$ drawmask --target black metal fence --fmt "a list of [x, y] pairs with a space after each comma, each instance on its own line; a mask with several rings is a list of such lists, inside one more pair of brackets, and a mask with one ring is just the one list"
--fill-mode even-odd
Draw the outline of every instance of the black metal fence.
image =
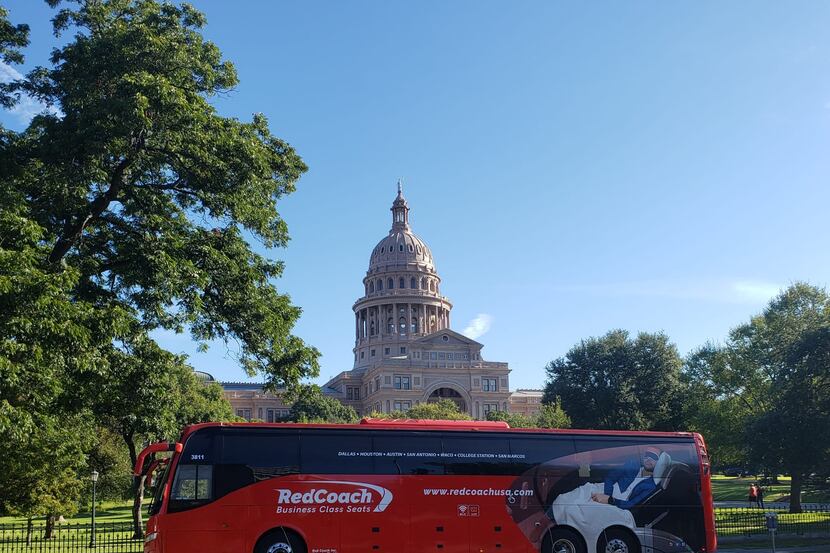
[[824, 509], [806, 509], [801, 513], [789, 513], [783, 509], [733, 508], [718, 508], [716, 512], [716, 528], [719, 536], [747, 536], [767, 534], [769, 532], [766, 525], [765, 513], [775, 512], [777, 516], [777, 535], [808, 535], [819, 534], [830, 535], [830, 510]]
[[133, 539], [133, 528], [130, 522], [112, 523], [96, 523], [94, 544], [92, 538], [92, 528], [90, 523], [71, 523], [55, 524], [52, 538], [45, 538], [45, 524], [0, 524], [0, 553], [141, 553], [143, 549], [142, 539]]
[[[25, 523], [0, 524], [0, 553], [140, 553], [144, 550], [142, 540], [133, 538], [132, 524], [128, 522], [96, 524], [95, 539], [92, 546], [92, 529], [90, 523], [64, 523], [55, 525], [52, 538], [45, 538], [45, 525], [41, 522], [30, 526]], [[716, 510], [717, 534], [722, 537], [733, 536], [755, 536], [767, 534], [765, 513], [776, 512], [778, 516], [777, 534], [782, 535], [830, 535], [830, 509], [807, 509], [802, 513], [792, 514], [780, 509], [720, 508]]]

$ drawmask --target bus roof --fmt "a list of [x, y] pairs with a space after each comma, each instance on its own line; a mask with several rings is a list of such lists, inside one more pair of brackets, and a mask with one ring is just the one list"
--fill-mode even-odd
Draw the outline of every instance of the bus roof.
[[696, 434], [691, 432], [641, 431], [538, 428], [511, 428], [506, 422], [500, 421], [436, 420], [406, 419], [380, 419], [364, 418], [357, 424], [307, 423], [272, 423], [250, 422], [208, 422], [187, 426], [183, 429], [182, 438], [199, 429], [210, 427], [271, 428], [339, 429], [366, 430], [421, 430], [425, 431], [438, 430], [485, 432], [527, 433], [565, 435], [626, 436], [634, 437], [643, 436], [693, 439]]

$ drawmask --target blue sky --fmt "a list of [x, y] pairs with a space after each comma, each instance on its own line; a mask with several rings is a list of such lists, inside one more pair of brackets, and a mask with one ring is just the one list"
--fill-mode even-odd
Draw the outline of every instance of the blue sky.
[[[443, 281], [442, 291], [454, 301], [453, 326], [461, 332], [477, 319], [485, 359], [511, 363], [511, 387], [541, 387], [546, 362], [565, 353], [578, 340], [617, 328], [667, 332], [683, 354], [709, 340], [721, 340], [731, 328], [758, 312], [779, 288], [799, 279], [825, 286], [830, 279], [828, 213], [830, 187], [830, 4], [821, 2], [381, 2], [224, 2], [213, 0], [194, 3], [209, 17], [205, 32], [237, 66], [242, 83], [215, 103], [222, 114], [247, 119], [256, 111], [268, 115], [273, 131], [296, 147], [310, 168], [295, 193], [280, 205], [293, 237], [288, 248], [267, 253], [286, 262], [286, 274], [276, 285], [305, 310], [295, 332], [323, 352], [320, 381], [352, 366], [353, 303], [360, 295], [371, 249], [388, 231], [396, 180], [403, 177], [414, 231], [431, 246]], [[5, 1], [13, 21], [32, 25], [32, 43], [25, 68], [44, 63], [54, 42], [49, 25], [51, 10], [35, 0]], [[164, 346], [190, 354], [193, 365], [226, 381], [245, 378], [221, 344], [199, 354], [186, 336], [158, 335]], [[31, 107], [0, 115], [2, 124], [20, 129]]]

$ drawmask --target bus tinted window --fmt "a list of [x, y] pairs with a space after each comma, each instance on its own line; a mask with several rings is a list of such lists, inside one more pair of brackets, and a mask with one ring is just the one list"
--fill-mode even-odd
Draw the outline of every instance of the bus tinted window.
[[252, 431], [232, 428], [223, 431], [221, 454], [214, 468], [214, 493], [217, 498], [233, 491], [262, 480], [299, 472], [299, 440], [296, 432], [261, 430]]
[[217, 444], [215, 438], [218, 434], [219, 428], [206, 428], [198, 431], [190, 435], [185, 444], [181, 462], [189, 464], [213, 464], [215, 460]]
[[544, 464], [549, 467], [566, 464], [570, 467], [573, 461], [560, 459], [573, 455], [575, 451], [574, 441], [569, 437], [550, 435], [513, 435], [510, 440], [510, 450], [514, 460], [518, 467], [518, 474], [535, 466]]
[[374, 470], [375, 474], [434, 475], [444, 474], [444, 462], [441, 456], [442, 452], [442, 441], [440, 437], [434, 435], [417, 435], [411, 434], [405, 435], [394, 433], [377, 433], [373, 440]]
[[362, 432], [336, 431], [316, 431], [312, 433], [303, 433], [300, 438], [300, 450], [301, 454], [300, 465], [303, 474], [369, 474], [373, 472], [373, 450], [371, 437], [367, 434]]
[[272, 431], [259, 429], [253, 432], [244, 430], [228, 429], [224, 433], [221, 460], [221, 464], [232, 466], [242, 466], [250, 468], [256, 480], [261, 480], [277, 476], [299, 472], [299, 437], [296, 432], [288, 431]]
[[505, 436], [499, 437], [470, 436], [469, 434], [445, 434], [443, 440], [443, 456], [446, 474], [466, 474], [470, 475], [503, 474], [516, 474], [517, 465], [511, 457], [509, 440]]

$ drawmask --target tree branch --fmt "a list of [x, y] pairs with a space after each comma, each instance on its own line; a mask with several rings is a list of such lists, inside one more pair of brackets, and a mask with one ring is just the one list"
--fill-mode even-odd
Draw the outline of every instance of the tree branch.
[[112, 201], [116, 199], [124, 184], [124, 175], [134, 159], [128, 154], [116, 167], [110, 182], [110, 187], [105, 193], [98, 197], [90, 204], [86, 214], [78, 218], [76, 222], [71, 224], [68, 219], [61, 237], [58, 239], [48, 257], [49, 263], [55, 263], [62, 259], [77, 241], [90, 221], [100, 216]]

